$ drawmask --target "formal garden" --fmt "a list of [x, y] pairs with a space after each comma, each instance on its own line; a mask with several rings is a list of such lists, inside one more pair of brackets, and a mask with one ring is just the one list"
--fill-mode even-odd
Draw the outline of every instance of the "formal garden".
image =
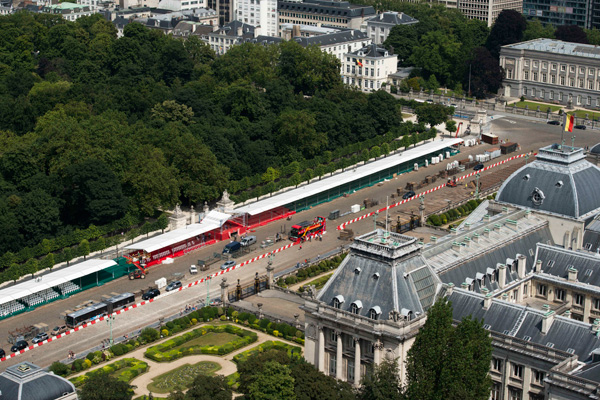
[[187, 389], [197, 375], [212, 375], [217, 371], [221, 369], [221, 366], [217, 363], [209, 361], [203, 361], [193, 364], [185, 364], [152, 379], [152, 383], [147, 386], [148, 390], [152, 393], [166, 394], [176, 390], [183, 390]]
[[86, 379], [97, 374], [103, 373], [107, 373], [121, 381], [128, 383], [141, 374], [147, 372], [149, 367], [146, 362], [133, 358], [125, 358], [109, 364], [97, 369], [88, 372], [71, 379], [69, 380], [77, 387], [82, 385]]

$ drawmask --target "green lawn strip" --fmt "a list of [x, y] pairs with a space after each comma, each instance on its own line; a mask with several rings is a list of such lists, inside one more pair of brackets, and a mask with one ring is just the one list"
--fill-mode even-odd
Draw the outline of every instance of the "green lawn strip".
[[[206, 325], [170, 339], [158, 345], [150, 347], [144, 354], [144, 356], [158, 362], [168, 362], [189, 355], [201, 354], [224, 355], [257, 341], [258, 336], [255, 332], [249, 331], [233, 325], [224, 325], [216, 326]], [[230, 335], [231, 340], [222, 344], [211, 344], [217, 341], [222, 342], [226, 336], [207, 338], [194, 344], [195, 340], [201, 338], [210, 333], [219, 334], [224, 333]]]
[[147, 388], [149, 392], [162, 394], [169, 393], [178, 389], [183, 390], [187, 389], [192, 383], [198, 374], [207, 375], [212, 375], [221, 368], [220, 365], [214, 362], [207, 361], [203, 361], [192, 365], [186, 364], [154, 378]]
[[107, 372], [112, 376], [125, 382], [131, 382], [134, 378], [147, 371], [149, 367], [147, 363], [141, 360], [134, 358], [125, 358], [90, 371], [84, 374], [71, 379], [69, 380], [76, 386], [80, 386], [88, 377], [100, 372]]
[[512, 103], [508, 106], [517, 106], [515, 107], [524, 109], [527, 105], [529, 110], [537, 110], [538, 105], [540, 107], [540, 111], [546, 112], [548, 108], [550, 108], [552, 112], [556, 112], [564, 107], [559, 106], [533, 102], [527, 101], [522, 101], [524, 102], [518, 101], [520, 102]]
[[173, 350], [182, 350], [186, 348], [197, 346], [221, 346], [237, 339], [238, 336], [224, 332], [217, 333], [209, 332], [204, 335], [191, 340], [179, 346], [174, 347]]
[[238, 372], [236, 372], [226, 377], [227, 385], [233, 389], [233, 390], [237, 390], [239, 386], [239, 378], [240, 376]]
[[302, 350], [301, 347], [289, 344], [279, 341], [266, 341], [257, 346], [245, 351], [238, 354], [233, 357], [233, 361], [237, 364], [246, 360], [250, 356], [259, 352], [264, 352], [272, 349], [285, 350], [292, 357], [301, 357]]
[[578, 118], [585, 118], [587, 113], [589, 119], [592, 120], [590, 119], [598, 120], [600, 117], [600, 113], [587, 110], [577, 110], [573, 112], [568, 112], [568, 114], [573, 114]]
[[[332, 273], [326, 275], [311, 281], [304, 285], [301, 286], [305, 289], [309, 286], [311, 285], [315, 285], [315, 289], [319, 290], [323, 288], [326, 283], [331, 277], [334, 274]], [[302, 291], [299, 287], [298, 291]]]

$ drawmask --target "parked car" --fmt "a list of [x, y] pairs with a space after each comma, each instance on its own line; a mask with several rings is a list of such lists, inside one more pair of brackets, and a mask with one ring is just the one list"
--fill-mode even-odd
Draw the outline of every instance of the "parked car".
[[427, 99], [426, 101], [427, 103], [431, 103], [431, 104], [435, 102], [431, 99]]
[[241, 243], [236, 241], [234, 241], [232, 242], [227, 244], [224, 248], [222, 254], [232, 254], [238, 251], [241, 247]]
[[15, 353], [16, 352], [23, 350], [29, 346], [27, 342], [24, 340], [18, 340], [11, 348], [11, 352]]
[[407, 199], [411, 198], [415, 196], [415, 192], [413, 191], [409, 191], [405, 193], [402, 197], [403, 199]]
[[175, 290], [182, 287], [182, 283], [179, 281], [174, 281], [167, 285], [166, 290], [168, 292], [174, 290]]
[[228, 268], [235, 266], [236, 264], [234, 260], [230, 260], [221, 265], [221, 270], [226, 270]]
[[51, 332], [52, 336], [57, 336], [55, 335], [61, 334], [67, 331], [68, 329], [66, 325], [61, 325], [63, 326], [56, 326]]
[[257, 240], [256, 236], [247, 236], [241, 239], [240, 243], [242, 247], [246, 247], [256, 243], [257, 241]]
[[145, 300], [153, 299], [154, 298], [159, 295], [160, 295], [160, 291], [157, 289], [151, 289], [142, 295], [142, 299]]
[[546, 122], [548, 123], [546, 124], [555, 125], [560, 125], [560, 122], [559, 121], [551, 120]]
[[5, 358], [6, 356], [4, 349], [0, 348], [0, 358]]
[[574, 128], [576, 129], [585, 130], [586, 128], [586, 126], [584, 125], [575, 125]]
[[189, 270], [190, 274], [196, 274], [198, 273], [198, 269], [196, 265], [191, 265]]
[[475, 164], [474, 171], [479, 171], [483, 169], [484, 168], [484, 164], [480, 163], [476, 165]]
[[32, 343], [34, 344], [42, 342], [45, 340], [47, 340], [49, 338], [48, 334], [44, 332], [45, 333], [40, 333], [35, 337], [32, 339]]

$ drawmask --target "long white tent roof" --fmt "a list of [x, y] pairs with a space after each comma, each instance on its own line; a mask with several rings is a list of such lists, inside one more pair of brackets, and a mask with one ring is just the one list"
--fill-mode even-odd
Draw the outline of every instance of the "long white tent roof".
[[235, 214], [243, 214], [256, 215], [269, 210], [303, 199], [376, 173], [397, 165], [402, 164], [459, 143], [464, 140], [453, 137], [452, 139], [436, 140], [404, 151], [398, 156], [392, 155], [353, 169], [349, 168], [344, 172], [311, 183], [259, 201], [234, 209]]
[[131, 245], [125, 247], [126, 249], [139, 250], [143, 250], [148, 253], [176, 244], [210, 231], [220, 228], [227, 220], [231, 218], [231, 215], [214, 210], [211, 210], [207, 215], [199, 224], [192, 224], [188, 225], [184, 228], [177, 229]]
[[112, 260], [91, 259], [81, 263], [70, 266], [45, 275], [40, 276], [34, 279], [17, 284], [0, 290], [0, 304], [4, 304], [15, 300], [23, 298], [28, 296], [73, 280], [102, 270], [117, 264]]

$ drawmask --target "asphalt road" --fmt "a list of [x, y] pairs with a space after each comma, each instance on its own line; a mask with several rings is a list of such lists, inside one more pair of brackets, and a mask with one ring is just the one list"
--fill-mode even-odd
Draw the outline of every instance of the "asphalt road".
[[[112, 293], [133, 292], [145, 289], [155, 280], [164, 277], [171, 278], [174, 273], [185, 273], [184, 284], [197, 280], [204, 275], [219, 271], [220, 262], [213, 264], [210, 270], [191, 277], [187, 272], [189, 265], [222, 250], [223, 243], [219, 243], [175, 259], [175, 263], [151, 267], [150, 273], [145, 280], [130, 281], [125, 277], [39, 308], [33, 311], [0, 321], [0, 336], [5, 350], [9, 349], [5, 336], [9, 330], [42, 322], [48, 324], [50, 328], [62, 323], [60, 313], [89, 299], [100, 300], [102, 295]], [[152, 303], [126, 312], [116, 317], [113, 323], [113, 336], [118, 337], [156, 322], [161, 317], [167, 317], [177, 313], [188, 304], [194, 304], [206, 298], [210, 284], [210, 298], [219, 298], [221, 278], [226, 276], [229, 290], [233, 290], [238, 279], [244, 282], [251, 281], [257, 271], [262, 275], [266, 273], [267, 260], [266, 258], [237, 269], [212, 280], [209, 284], [200, 284], [158, 299]], [[259, 242], [279, 231], [288, 231], [292, 224], [320, 215], [327, 216], [331, 210], [339, 209], [343, 212], [348, 211], [353, 204], [361, 204], [364, 198], [379, 199], [379, 209], [386, 204], [386, 198], [411, 181], [418, 182], [446, 167], [446, 161], [465, 158], [470, 154], [480, 154], [491, 145], [484, 144], [476, 147], [462, 149], [460, 154], [435, 166], [420, 169], [383, 183], [314, 207], [295, 215], [291, 221], [281, 220], [255, 230]], [[24, 360], [28, 360], [45, 367], [55, 360], [65, 359], [68, 350], [80, 353], [99, 344], [109, 337], [109, 324], [102, 322], [61, 339], [44, 345], [1, 363], [0, 370]], [[493, 118], [491, 131], [502, 139], [521, 143], [521, 153], [561, 141], [562, 128], [511, 116]], [[276, 254], [274, 261], [275, 273], [288, 269], [304, 259], [312, 259], [346, 243], [338, 240], [336, 226], [376, 208], [350, 214], [335, 221], [328, 221], [327, 232], [322, 241], [305, 242], [301, 250], [296, 246]], [[436, 208], [433, 204], [443, 204], [449, 197], [458, 198], [469, 194], [469, 188], [444, 188], [426, 196], [426, 213]], [[594, 145], [600, 141], [600, 135], [594, 130], [574, 132], [576, 146]], [[348, 226], [357, 234], [365, 233], [373, 229], [374, 223], [370, 217]], [[275, 245], [264, 250], [257, 246], [253, 252], [237, 260], [241, 262], [279, 247]], [[404, 213], [417, 210], [418, 202], [412, 201], [393, 211]], [[565, 133], [564, 137], [569, 145], [572, 134]], [[497, 163], [508, 155], [492, 161]], [[439, 181], [430, 186], [440, 185]]]

